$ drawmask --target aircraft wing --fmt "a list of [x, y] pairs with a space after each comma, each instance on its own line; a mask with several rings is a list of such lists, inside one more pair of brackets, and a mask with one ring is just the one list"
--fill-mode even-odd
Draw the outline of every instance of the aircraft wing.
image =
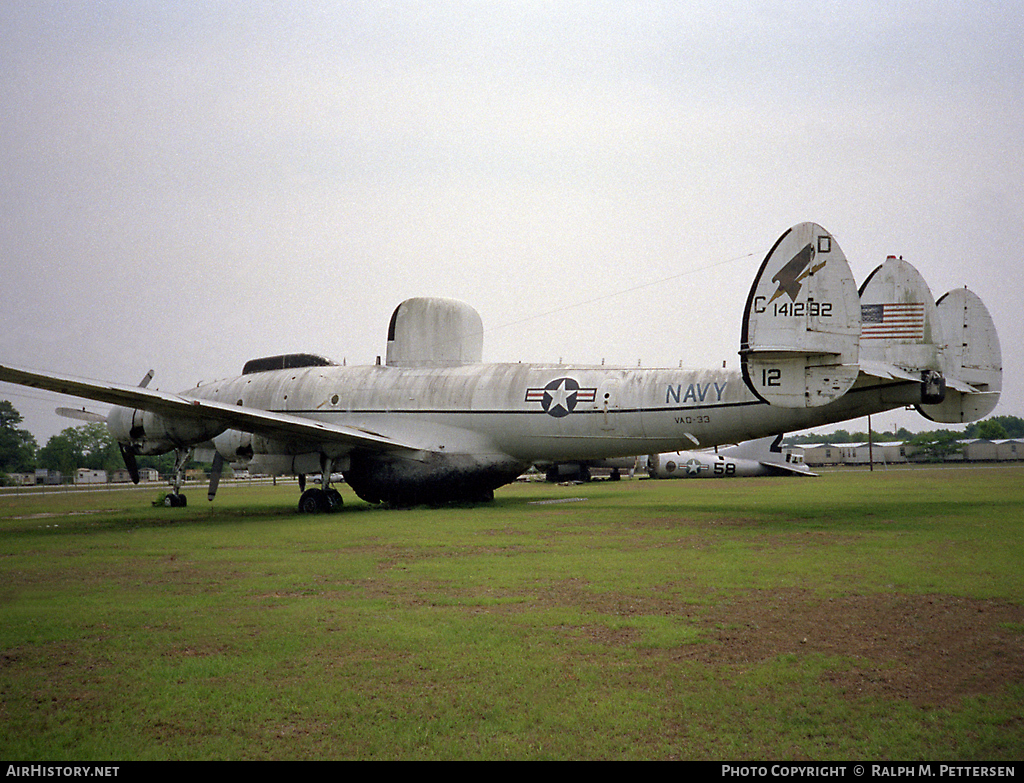
[[377, 451], [407, 452], [406, 456], [420, 458], [423, 453], [419, 448], [358, 427], [325, 423], [310, 418], [182, 396], [141, 387], [102, 382], [0, 365], [0, 380], [105, 403], [150, 411], [158, 414], [185, 419], [214, 421], [224, 424], [226, 429], [234, 429], [252, 433], [276, 440], [334, 444]]

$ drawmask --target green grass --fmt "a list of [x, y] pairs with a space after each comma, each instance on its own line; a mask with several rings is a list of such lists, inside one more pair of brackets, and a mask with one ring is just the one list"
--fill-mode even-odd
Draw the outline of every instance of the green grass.
[[[596, 482], [586, 486], [514, 485], [499, 491], [494, 503], [473, 507], [389, 510], [363, 505], [344, 487], [346, 509], [336, 516], [297, 515], [295, 486], [224, 486], [213, 505], [195, 488], [185, 510], [151, 506], [157, 490], [0, 496], [0, 758], [35, 760], [232, 759], [1024, 759], [1021, 649], [1024, 644], [1024, 498], [1020, 467], [829, 473], [818, 479]], [[941, 621], [974, 646], [947, 650], [930, 625]]]

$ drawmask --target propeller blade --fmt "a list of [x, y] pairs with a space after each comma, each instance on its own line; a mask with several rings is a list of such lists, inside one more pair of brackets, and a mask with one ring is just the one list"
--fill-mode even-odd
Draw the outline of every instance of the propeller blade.
[[221, 455], [219, 451], [215, 451], [213, 459], [208, 494], [208, 500], [213, 501], [215, 497], [219, 484], [225, 460]]
[[59, 415], [66, 418], [71, 418], [88, 422], [105, 423], [107, 419], [105, 415], [84, 409], [80, 409], [64, 408], [62, 407], [54, 410]]
[[139, 470], [135, 456], [133, 452], [123, 445], [119, 443], [118, 445], [122, 455], [125, 465], [134, 484], [139, 484], [140, 478]]

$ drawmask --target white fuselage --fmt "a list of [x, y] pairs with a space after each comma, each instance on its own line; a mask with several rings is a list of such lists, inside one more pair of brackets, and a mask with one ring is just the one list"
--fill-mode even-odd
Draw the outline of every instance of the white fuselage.
[[[497, 453], [526, 464], [628, 456], [741, 441], [841, 420], [914, 403], [918, 385], [905, 383], [856, 389], [833, 404], [812, 408], [780, 408], [762, 403], [748, 390], [739, 372], [723, 370], [628, 369], [528, 364], [476, 364], [445, 368], [407, 368], [382, 365], [355, 367], [314, 367], [256, 373], [198, 386], [182, 395], [296, 415], [365, 429], [440, 455]], [[318, 443], [270, 444], [289, 453], [322, 449]]]

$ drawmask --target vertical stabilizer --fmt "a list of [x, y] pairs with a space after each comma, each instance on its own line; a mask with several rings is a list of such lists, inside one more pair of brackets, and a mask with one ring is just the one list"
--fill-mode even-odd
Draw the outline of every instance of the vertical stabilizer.
[[914, 266], [900, 258], [889, 256], [886, 261], [872, 272], [862, 285], [860, 291], [862, 329], [860, 343], [861, 363], [879, 362], [917, 373], [927, 370], [943, 372], [943, 353], [945, 342], [942, 325], [933, 296], [924, 280]]
[[745, 310], [740, 350], [744, 380], [755, 395], [768, 403], [785, 407], [814, 407], [827, 404], [843, 395], [857, 380], [860, 330], [860, 313], [858, 293], [845, 255], [830, 233], [815, 223], [801, 223], [783, 234], [764, 260], [749, 293]]
[[947, 378], [946, 398], [939, 404], [918, 406], [919, 412], [933, 421], [945, 423], [961, 423], [975, 421], [990, 414], [998, 402], [1001, 391], [1002, 373], [1001, 350], [995, 324], [981, 299], [967, 288], [953, 290], [941, 297], [937, 304], [937, 314], [947, 341], [944, 357], [944, 372]]

